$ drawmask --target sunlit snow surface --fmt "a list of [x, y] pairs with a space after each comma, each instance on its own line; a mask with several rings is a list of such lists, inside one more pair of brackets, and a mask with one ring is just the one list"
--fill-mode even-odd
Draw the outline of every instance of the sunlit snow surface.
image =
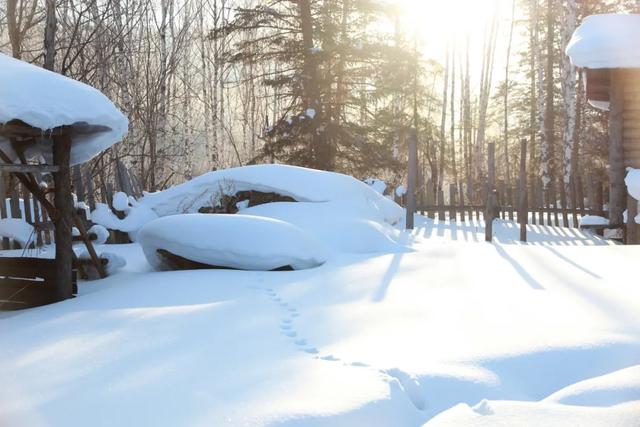
[[289, 272], [249, 272], [233, 271], [151, 272], [138, 245], [100, 246], [99, 251], [115, 252], [129, 261], [123, 272], [104, 280], [80, 284], [80, 295], [74, 300], [21, 312], [0, 313], [0, 426], [423, 426], [632, 426], [640, 423], [640, 287], [637, 282], [640, 248], [618, 246], [572, 229], [530, 226], [530, 244], [518, 244], [515, 223], [498, 221], [494, 227], [496, 244], [485, 244], [483, 223], [448, 224], [418, 218], [416, 231], [401, 234], [396, 252], [373, 254], [337, 254], [318, 269]]

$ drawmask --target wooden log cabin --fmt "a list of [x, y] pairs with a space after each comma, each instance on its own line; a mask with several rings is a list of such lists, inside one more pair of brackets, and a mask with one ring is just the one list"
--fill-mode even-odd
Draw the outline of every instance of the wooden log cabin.
[[640, 14], [605, 14], [586, 17], [574, 34], [566, 51], [572, 62], [584, 74], [586, 97], [590, 105], [608, 113], [609, 129], [610, 212], [610, 223], [618, 222], [617, 216], [621, 217], [622, 210], [626, 207], [628, 220], [625, 229], [625, 242], [631, 244], [640, 244], [640, 226], [633, 221], [638, 212], [638, 202], [627, 193], [624, 178], [627, 168], [640, 169]]
[[[0, 54], [0, 173], [10, 173], [37, 199], [52, 219], [55, 230], [55, 260], [0, 257], [0, 309], [26, 307], [59, 301], [72, 297], [75, 289], [74, 264], [75, 253], [72, 248], [72, 226], [78, 227], [98, 272], [104, 277], [103, 267], [73, 208], [70, 167], [86, 162], [105, 149], [120, 141], [127, 131], [128, 121], [106, 96], [89, 86], [30, 64]], [[41, 184], [43, 174], [53, 174], [54, 191], [46, 191]]]

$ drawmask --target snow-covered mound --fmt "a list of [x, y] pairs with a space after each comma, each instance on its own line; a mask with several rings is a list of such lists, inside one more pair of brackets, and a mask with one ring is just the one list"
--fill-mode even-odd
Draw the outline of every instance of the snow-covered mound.
[[609, 374], [593, 378], [576, 383], [552, 394], [543, 401], [547, 402], [558, 403], [570, 405], [591, 406], [610, 406], [632, 401], [640, 401], [640, 365], [636, 365], [628, 368], [619, 370]]
[[348, 175], [285, 165], [266, 164], [241, 167], [211, 172], [184, 183], [156, 193], [146, 193], [140, 202], [150, 207], [160, 216], [197, 212], [200, 207], [210, 205], [211, 201], [222, 193], [228, 195], [243, 191], [253, 190], [263, 192], [272, 192], [291, 197], [298, 202], [340, 202], [344, 205], [352, 206], [360, 211], [369, 211], [368, 217], [374, 217], [378, 220], [393, 224], [397, 223], [402, 218], [403, 212], [402, 208], [376, 191], [366, 184]]
[[341, 252], [362, 253], [385, 252], [398, 252], [398, 247], [396, 241], [400, 234], [398, 230], [383, 221], [379, 221], [363, 206], [342, 204], [338, 202], [311, 203], [307, 202], [280, 202], [260, 205], [241, 210], [242, 214], [271, 218], [291, 223], [313, 235], [319, 241], [325, 245], [328, 249]]
[[[347, 175], [292, 166], [268, 164], [235, 168], [208, 173], [190, 181], [157, 193], [147, 193], [140, 201], [141, 206], [152, 209], [158, 216], [163, 216], [197, 212], [203, 206], [211, 207], [223, 195], [232, 196], [239, 192], [252, 190], [267, 193], [274, 193], [292, 198], [297, 202], [277, 202], [248, 207], [246, 202], [236, 204], [243, 214], [270, 218], [290, 223], [312, 235], [328, 249], [346, 252], [364, 253], [397, 251], [398, 231], [392, 226], [400, 221], [404, 210], [398, 205], [367, 184]], [[112, 226], [118, 223], [111, 218]], [[100, 224], [110, 227], [105, 221]]]
[[[15, 120], [20, 120], [34, 127], [46, 130], [61, 126], [83, 123], [108, 127], [110, 131], [89, 135], [81, 135], [74, 138], [71, 154], [71, 164], [77, 164], [90, 160], [93, 156], [120, 141], [128, 130], [128, 120], [107, 97], [95, 88], [58, 74], [13, 58], [0, 53], [0, 124]], [[42, 140], [27, 151], [28, 156], [51, 153], [50, 142]], [[0, 137], [0, 146], [6, 153], [11, 153], [9, 142]]]
[[34, 229], [32, 225], [28, 224], [25, 220], [17, 218], [7, 218], [5, 219], [0, 219], [0, 237], [3, 237], [13, 239], [19, 243], [23, 248], [27, 246], [29, 242], [34, 241]]
[[566, 49], [566, 54], [570, 57], [573, 64], [579, 67], [595, 69], [614, 68], [640, 68], [640, 14], [603, 14], [586, 17], [574, 33]]
[[188, 260], [208, 265], [246, 270], [271, 270], [288, 266], [298, 270], [316, 267], [324, 263], [326, 259], [325, 251], [312, 237], [294, 225], [273, 219], [246, 215], [206, 214], [186, 214], [168, 216], [153, 221], [141, 229], [138, 237], [146, 258], [154, 268], [161, 270], [170, 268], [165, 259], [158, 251], [163, 250]]

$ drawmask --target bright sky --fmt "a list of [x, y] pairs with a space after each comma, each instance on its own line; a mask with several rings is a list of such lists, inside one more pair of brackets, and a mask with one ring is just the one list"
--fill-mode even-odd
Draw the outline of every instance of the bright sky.
[[[417, 31], [422, 43], [426, 58], [433, 58], [444, 64], [447, 43], [453, 40], [457, 47], [458, 56], [464, 53], [465, 40], [468, 34], [471, 45], [471, 60], [472, 74], [479, 74], [482, 60], [482, 48], [486, 28], [494, 16], [498, 16], [498, 34], [494, 75], [494, 81], [504, 79], [504, 68], [511, 18], [513, 0], [389, 0], [398, 2], [403, 10], [407, 34]], [[519, 35], [516, 28], [514, 35], [514, 46], [518, 44]]]

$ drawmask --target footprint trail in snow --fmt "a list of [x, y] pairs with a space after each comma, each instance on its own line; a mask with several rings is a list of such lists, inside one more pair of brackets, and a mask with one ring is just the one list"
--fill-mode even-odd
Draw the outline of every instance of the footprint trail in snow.
[[[404, 392], [407, 397], [416, 408], [421, 411], [425, 410], [427, 406], [426, 398], [423, 394], [419, 381], [413, 376], [398, 369], [378, 370], [365, 363], [357, 361], [351, 362], [347, 362], [336, 356], [331, 354], [321, 354], [320, 350], [309, 343], [307, 339], [299, 336], [298, 332], [295, 327], [295, 319], [300, 316], [299, 311], [288, 303], [272, 288], [266, 288], [264, 291], [267, 297], [282, 311], [283, 315], [280, 320], [279, 329], [281, 334], [289, 339], [291, 343], [301, 351], [313, 355], [315, 359], [330, 362], [341, 362], [346, 366], [369, 369], [382, 376], [384, 380], [397, 387]], [[257, 281], [264, 282], [261, 276]]]

